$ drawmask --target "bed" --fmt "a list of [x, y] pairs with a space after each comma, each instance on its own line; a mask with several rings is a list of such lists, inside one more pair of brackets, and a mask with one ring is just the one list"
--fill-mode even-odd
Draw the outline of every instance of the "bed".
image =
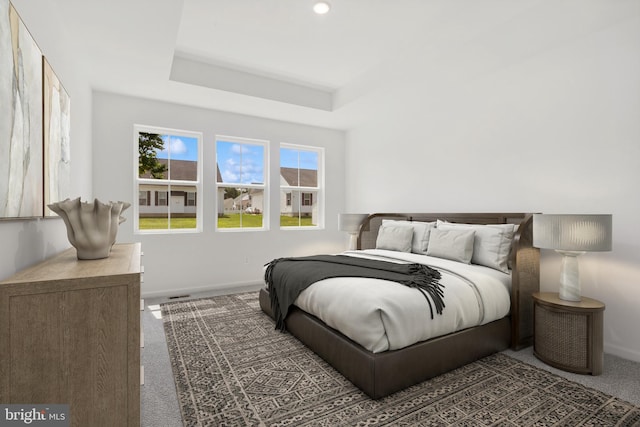
[[[297, 338], [373, 399], [378, 399], [491, 354], [510, 348], [517, 350], [531, 345], [533, 333], [533, 304], [531, 294], [539, 290], [539, 251], [532, 246], [532, 213], [377, 213], [370, 216], [361, 224], [357, 242], [359, 250], [375, 249], [384, 222], [395, 221], [419, 223], [479, 224], [515, 224], [508, 260], [511, 284], [508, 293], [510, 305], [508, 315], [496, 320], [416, 343], [400, 349], [377, 352], [370, 351], [339, 331], [328, 326], [318, 318], [295, 306], [291, 307], [285, 321], [287, 331]], [[265, 313], [273, 318], [269, 293], [266, 288], [259, 291], [260, 306]]]

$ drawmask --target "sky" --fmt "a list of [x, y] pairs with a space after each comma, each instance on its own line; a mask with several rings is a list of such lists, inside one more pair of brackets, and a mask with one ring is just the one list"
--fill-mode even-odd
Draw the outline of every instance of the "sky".
[[[261, 144], [241, 143], [218, 140], [216, 144], [216, 150], [217, 160], [224, 183], [254, 184], [259, 183], [264, 183], [265, 146]], [[197, 138], [181, 136], [163, 135], [164, 149], [157, 152], [158, 158], [165, 159], [198, 161], [198, 142]], [[280, 166], [285, 167], [318, 170], [318, 152], [308, 151], [291, 148], [280, 148]]]
[[163, 135], [162, 138], [164, 142], [164, 149], [157, 152], [157, 157], [163, 159], [169, 159], [169, 155], [172, 160], [186, 160], [197, 161], [198, 155], [198, 142], [197, 138], [180, 136], [167, 135]]
[[264, 145], [230, 142], [226, 141], [217, 141], [216, 146], [217, 160], [222, 178], [224, 183], [257, 184], [264, 184], [264, 169], [265, 149]]
[[318, 168], [318, 153], [313, 151], [309, 151], [286, 148], [280, 148], [280, 163], [281, 167], [286, 167], [317, 170]]
[[[240, 143], [224, 141], [217, 141], [217, 160], [224, 183], [238, 183], [242, 184], [255, 183], [264, 183], [264, 161], [265, 157], [263, 145], [257, 145], [246, 143], [240, 144]], [[280, 166], [305, 169], [318, 169], [318, 153], [309, 151], [281, 148], [280, 151]]]

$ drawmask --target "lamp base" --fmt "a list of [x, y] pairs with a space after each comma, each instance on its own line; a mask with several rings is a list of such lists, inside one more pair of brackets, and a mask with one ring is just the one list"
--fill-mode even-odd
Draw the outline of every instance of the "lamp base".
[[358, 234], [357, 232], [355, 233], [349, 233], [350, 237], [349, 242], [349, 250], [356, 250], [357, 248], [357, 240]]
[[562, 263], [562, 267], [560, 279], [559, 298], [566, 301], [578, 302], [581, 301], [581, 289], [579, 277], [579, 273], [578, 256], [584, 253], [580, 251], [562, 251], [558, 250], [563, 256]]

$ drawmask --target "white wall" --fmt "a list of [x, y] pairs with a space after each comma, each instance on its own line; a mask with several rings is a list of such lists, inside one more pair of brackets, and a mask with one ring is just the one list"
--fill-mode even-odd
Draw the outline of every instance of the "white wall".
[[[420, 67], [403, 71], [403, 79], [389, 73], [387, 80], [368, 96], [388, 99], [387, 107], [370, 115], [368, 121], [347, 134], [347, 210], [361, 212], [392, 211], [460, 212], [509, 211], [560, 213], [613, 213], [614, 235], [612, 253], [586, 254], [580, 258], [583, 294], [605, 302], [605, 351], [640, 362], [640, 225], [640, 198], [638, 192], [640, 173], [640, 2], [580, 2], [579, 10], [560, 10], [546, 23], [544, 17], [519, 16], [508, 24], [510, 28], [499, 28], [438, 58], [429, 58]], [[560, 255], [544, 252], [542, 258], [542, 290], [557, 291]], [[595, 13], [586, 9], [597, 6]]]
[[[337, 131], [191, 107], [105, 93], [95, 92], [93, 107], [93, 179], [95, 196], [102, 200], [122, 200], [131, 202], [137, 195], [134, 190], [134, 142], [133, 125], [138, 124], [203, 132], [204, 184], [204, 232], [198, 233], [163, 235], [133, 234], [132, 210], [125, 211], [126, 222], [121, 224], [118, 236], [119, 242], [142, 241], [144, 254], [145, 276], [142, 292], [146, 296], [183, 294], [200, 290], [248, 285], [261, 282], [264, 264], [276, 257], [338, 252], [346, 248], [346, 236], [337, 230], [337, 218], [344, 206], [344, 134]], [[279, 191], [270, 191], [271, 215], [270, 230], [245, 232], [213, 232], [217, 215], [214, 202], [216, 173], [215, 166], [215, 135], [222, 135], [270, 140], [269, 150], [271, 183], [279, 185], [279, 142], [325, 147], [326, 187], [325, 230], [279, 230]]]
[[[80, 196], [85, 200], [91, 197], [91, 94], [88, 83], [79, 70], [72, 52], [65, 48], [63, 22], [57, 18], [55, 4], [44, 2], [35, 5], [32, 1], [12, 0], [14, 6], [70, 96], [71, 100], [71, 152], [72, 196], [76, 197]], [[66, 229], [62, 220], [49, 218], [37, 220], [20, 220], [0, 221], [0, 280], [8, 277], [17, 271], [44, 259], [70, 246], [66, 236]]]

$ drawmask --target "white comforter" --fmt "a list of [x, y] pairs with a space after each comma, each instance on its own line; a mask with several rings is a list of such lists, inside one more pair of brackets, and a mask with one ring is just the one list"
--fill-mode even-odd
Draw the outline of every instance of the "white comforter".
[[510, 309], [510, 294], [511, 276], [493, 269], [476, 265], [470, 265], [429, 256], [383, 250], [346, 251], [344, 255], [383, 258], [389, 260], [422, 263], [438, 269], [442, 276], [440, 282], [444, 287], [444, 302], [446, 306], [441, 316], [435, 313], [432, 320], [428, 304], [420, 290], [385, 280], [365, 278], [335, 278], [322, 280], [313, 284], [301, 293], [295, 301], [295, 305], [318, 318], [374, 353], [399, 349], [415, 343], [470, 327], [488, 323], [506, 316]]

